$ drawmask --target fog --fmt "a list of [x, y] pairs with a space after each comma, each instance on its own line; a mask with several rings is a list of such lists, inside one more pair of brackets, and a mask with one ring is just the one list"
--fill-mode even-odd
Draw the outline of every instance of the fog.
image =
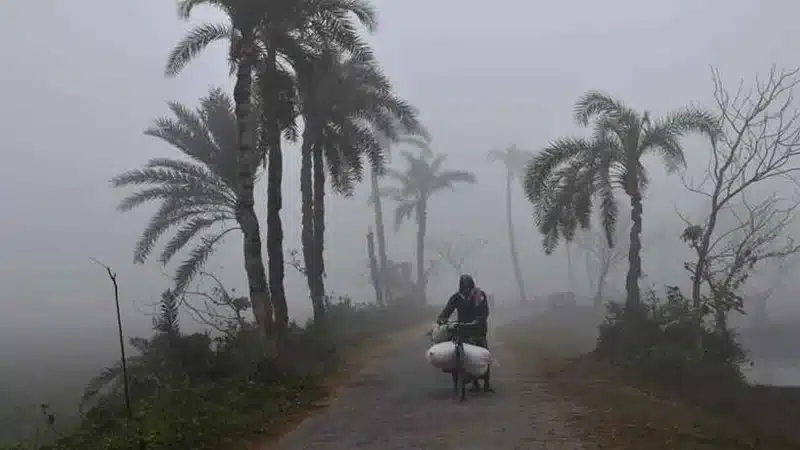
[[[167, 53], [191, 25], [177, 20], [173, 2], [160, 0], [84, 0], [68, 2], [6, 0], [0, 9], [0, 56], [0, 144], [4, 161], [0, 166], [0, 360], [31, 363], [54, 353], [76, 361], [115, 353], [114, 312], [109, 279], [91, 257], [111, 266], [119, 276], [126, 335], [148, 335], [152, 304], [168, 286], [173, 266], [163, 268], [154, 260], [144, 265], [133, 265], [133, 245], [153, 211], [152, 204], [122, 215], [115, 206], [128, 191], [109, 188], [109, 178], [157, 156], [176, 156], [173, 148], [141, 133], [154, 119], [167, 114], [167, 100], [192, 105], [213, 86], [231, 87], [223, 44], [213, 48], [176, 79], [163, 76]], [[489, 3], [470, 1], [376, 0], [381, 25], [373, 41], [380, 60], [401, 94], [417, 107], [432, 134], [434, 151], [447, 153], [449, 168], [474, 171], [479, 182], [434, 197], [429, 220], [429, 242], [483, 238], [488, 243], [464, 265], [498, 301], [515, 294], [506, 233], [504, 168], [486, 163], [486, 152], [513, 144], [535, 152], [557, 137], [582, 132], [572, 121], [572, 103], [588, 89], [600, 89], [655, 115], [688, 104], [711, 104], [710, 66], [715, 66], [732, 88], [775, 65], [790, 67], [800, 64], [800, 30], [795, 25], [800, 6], [788, 1], [764, 0], [759, 2], [590, 0], [542, 4], [518, 0]], [[685, 283], [687, 275], [681, 265], [689, 253], [678, 239], [682, 224], [674, 210], [690, 214], [702, 204], [682, 190], [679, 177], [668, 177], [653, 163], [652, 184], [645, 201], [645, 235], [656, 236], [644, 252], [645, 284]], [[329, 195], [326, 253], [329, 291], [371, 302], [364, 236], [373, 219], [367, 204], [367, 187], [362, 185], [350, 199]], [[533, 295], [570, 289], [563, 249], [545, 257], [532, 220], [532, 210], [517, 187], [513, 202], [519, 248], [526, 286]], [[299, 152], [292, 146], [286, 150], [283, 219], [286, 251], [300, 248]], [[222, 277], [229, 288], [246, 291], [239, 238], [231, 235], [212, 258], [207, 268]], [[287, 289], [291, 317], [303, 322], [311, 312], [305, 281], [295, 270], [287, 266]], [[388, 233], [391, 259], [414, 261], [414, 227], [405, 223], [397, 233]], [[442, 266], [430, 289], [429, 299], [440, 303], [456, 284], [457, 274]], [[686, 148], [690, 173], [705, 167], [706, 155], [703, 140], [688, 140]], [[769, 309], [784, 316], [800, 312], [799, 305], [775, 300]], [[575, 262], [576, 291], [588, 293], [581, 266]], [[265, 183], [257, 185], [260, 218], [265, 218]], [[622, 270], [609, 281], [621, 292], [624, 286]]]

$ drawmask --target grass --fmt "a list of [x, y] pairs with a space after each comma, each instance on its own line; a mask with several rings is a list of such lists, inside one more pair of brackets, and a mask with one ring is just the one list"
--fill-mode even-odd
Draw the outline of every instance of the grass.
[[590, 351], [593, 346], [593, 331], [599, 316], [587, 309], [568, 315], [551, 313], [519, 320], [500, 331], [502, 337], [522, 359], [532, 362], [528, 367], [531, 375], [542, 379], [552, 392], [582, 407], [581, 412], [569, 418], [569, 424], [589, 442], [601, 449], [630, 450], [713, 450], [760, 449], [779, 450], [800, 448], [800, 389], [783, 387], [712, 385], [692, 393], [684, 392], [680, 395], [654, 383], [638, 378], [596, 358]]
[[[232, 353], [230, 362], [244, 371], [195, 379], [184, 375], [166, 374], [155, 391], [135, 396], [132, 421], [126, 419], [117, 397], [110, 397], [112, 403], [90, 411], [79, 427], [61, 435], [56, 444], [48, 446], [24, 445], [6, 448], [25, 449], [74, 450], [92, 448], [111, 450], [138, 449], [140, 440], [145, 442], [148, 450], [189, 448], [193, 449], [262, 448], [278, 438], [315, 411], [326, 405], [338, 386], [360, 367], [360, 362], [369, 352], [403, 340], [408, 330], [421, 334], [420, 326], [427, 323], [434, 314], [429, 308], [406, 308], [402, 310], [382, 310], [372, 307], [363, 307], [349, 304], [332, 305], [327, 329], [296, 329], [291, 346], [293, 371], [285, 373], [264, 367], [247, 369], [251, 357], [246, 342], [239, 353]], [[220, 360], [221, 369], [225, 370], [227, 360]]]

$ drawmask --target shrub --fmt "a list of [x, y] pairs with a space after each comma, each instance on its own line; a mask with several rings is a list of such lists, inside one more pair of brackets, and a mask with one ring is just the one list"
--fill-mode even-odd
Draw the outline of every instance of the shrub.
[[702, 320], [698, 322], [689, 301], [677, 287], [667, 287], [664, 298], [659, 298], [652, 289], [637, 310], [626, 312], [621, 304], [609, 303], [607, 317], [600, 326], [595, 354], [667, 386], [679, 389], [701, 389], [711, 383], [739, 383], [744, 380], [740, 367], [746, 360], [746, 354], [737, 341], [735, 333], [728, 331], [722, 333], [716, 332]]
[[[336, 368], [344, 348], [376, 335], [408, 326], [433, 313], [426, 308], [379, 308], [371, 305], [357, 304], [345, 297], [330, 299], [326, 325], [291, 326], [286, 344], [292, 356], [278, 364], [263, 357], [265, 348], [259, 331], [251, 324], [237, 325], [235, 330], [213, 339], [205, 334], [182, 335], [178, 326], [174, 298], [167, 296], [162, 300], [162, 317], [153, 324], [155, 333], [150, 339], [136, 338], [131, 342], [139, 353], [128, 361], [133, 416], [129, 418], [124, 407], [119, 366], [110, 367], [89, 384], [85, 398], [88, 408], [79, 426], [50, 445], [35, 447], [41, 450], [80, 450], [92, 448], [112, 450], [139, 449], [142, 443], [148, 450], [175, 449], [218, 449], [246, 434], [267, 430], [288, 411], [310, 403], [322, 394], [320, 379]], [[34, 448], [17, 445], [17, 449]]]

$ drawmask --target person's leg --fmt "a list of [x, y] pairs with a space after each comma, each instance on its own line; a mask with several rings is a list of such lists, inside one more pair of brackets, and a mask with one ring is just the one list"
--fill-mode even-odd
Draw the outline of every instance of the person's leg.
[[[479, 392], [481, 391], [481, 387], [479, 383], [479, 378], [473, 378], [471, 390], [470, 388], [471, 393], [472, 392]], [[468, 344], [476, 345], [480, 346], [480, 342], [478, 337], [473, 337], [467, 340]]]
[[[490, 381], [491, 369], [491, 365], [487, 369], [486, 373], [483, 377], [483, 392], [494, 392], [494, 390], [491, 386]], [[476, 344], [488, 350], [488, 341], [486, 336], [482, 336], [482, 337], [478, 339]]]

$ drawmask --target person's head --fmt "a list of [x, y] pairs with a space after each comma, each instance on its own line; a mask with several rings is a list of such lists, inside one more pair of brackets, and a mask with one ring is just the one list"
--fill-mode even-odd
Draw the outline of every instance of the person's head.
[[464, 295], [469, 294], [475, 287], [475, 282], [471, 275], [464, 274], [459, 277], [459, 292]]

